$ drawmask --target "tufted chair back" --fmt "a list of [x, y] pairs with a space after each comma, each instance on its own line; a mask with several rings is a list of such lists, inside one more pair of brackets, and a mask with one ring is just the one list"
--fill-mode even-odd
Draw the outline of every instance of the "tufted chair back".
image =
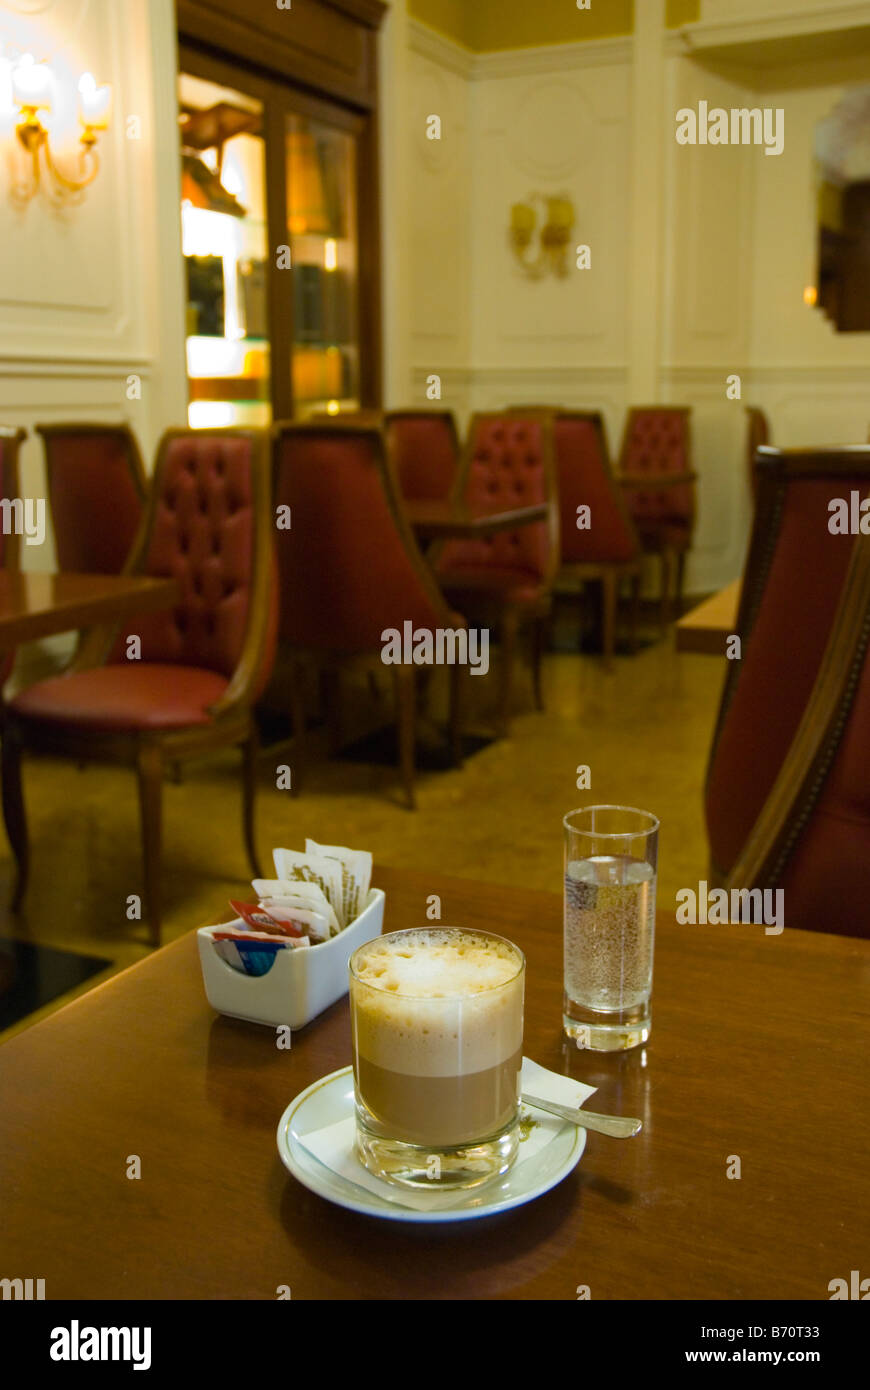
[[384, 628], [399, 628], [409, 619], [415, 628], [462, 627], [465, 620], [451, 614], [421, 556], [405, 518], [386, 460], [381, 430], [353, 424], [293, 424], [282, 421], [273, 427], [274, 505], [291, 507], [292, 529], [277, 531], [281, 604], [281, 637], [296, 647], [350, 653], [380, 650]]
[[559, 561], [559, 524], [553, 453], [552, 422], [545, 412], [533, 414], [503, 413], [475, 413], [470, 423], [461, 473], [456, 490], [473, 516], [547, 502], [550, 509], [547, 520], [478, 540], [446, 542], [438, 561], [438, 571], [492, 568], [511, 571], [551, 585]]
[[453, 414], [449, 411], [407, 410], [388, 412], [385, 418], [385, 429], [389, 456], [397, 477], [402, 497], [409, 500], [439, 500], [448, 498], [454, 484], [459, 452], [457, 431]]
[[829, 501], [848, 497], [853, 489], [863, 496], [870, 486], [870, 448], [780, 451], [766, 446], [759, 449], [759, 490], [737, 624], [742, 644], [741, 660], [729, 661], [707, 776], [705, 806], [713, 872], [721, 879], [727, 877], [747, 841], [793, 741], [819, 673], [851, 561], [855, 537], [829, 532]]
[[[627, 417], [620, 460], [621, 479], [632, 485], [628, 491], [629, 509], [636, 525], [641, 529], [661, 523], [682, 523], [691, 528], [694, 518], [694, 485], [690, 475], [692, 470], [689, 419], [690, 408], [656, 406], [630, 409]], [[656, 488], [655, 482], [684, 476], [687, 481]], [[648, 489], [639, 485], [647, 482], [651, 485]]]
[[[18, 457], [20, 446], [27, 434], [24, 430], [13, 427], [0, 426], [0, 496], [4, 499], [14, 499], [20, 497]], [[20, 537], [11, 531], [8, 535], [0, 526], [0, 568], [17, 570], [20, 553]]]
[[135, 437], [128, 426], [76, 422], [36, 426], [44, 444], [48, 487], [59, 570], [69, 572], [119, 574], [123, 569], [141, 522], [146, 488], [143, 464]]
[[252, 691], [259, 694], [271, 664], [277, 628], [266, 437], [254, 430], [171, 430], [161, 440], [145, 526], [127, 569], [133, 572], [177, 579], [182, 599], [172, 611], [139, 616], [113, 646], [110, 662], [126, 661], [126, 636], [140, 635], [142, 661], [199, 667], [232, 677], [246, 652], [253, 652]]

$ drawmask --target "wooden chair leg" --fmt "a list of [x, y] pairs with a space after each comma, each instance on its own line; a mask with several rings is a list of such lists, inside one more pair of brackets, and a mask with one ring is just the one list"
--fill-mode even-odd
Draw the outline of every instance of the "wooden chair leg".
[[21, 769], [22, 755], [22, 739], [15, 726], [6, 724], [3, 731], [0, 755], [2, 762], [2, 792], [3, 814], [7, 834], [16, 862], [15, 878], [10, 908], [16, 912], [20, 909], [26, 890], [29, 874], [29, 843], [23, 794]]
[[607, 671], [612, 670], [615, 641], [615, 631], [617, 592], [617, 573], [612, 569], [607, 569], [602, 575], [602, 609], [604, 666]]
[[465, 686], [468, 670], [465, 665], [457, 664], [449, 667], [449, 744], [451, 760], [454, 767], [463, 767], [463, 727]]
[[686, 554], [686, 550], [682, 550], [677, 554], [676, 565], [676, 579], [675, 594], [676, 618], [678, 619], [682, 616], [683, 610], [683, 594]]
[[542, 678], [543, 659], [546, 646], [548, 618], [544, 614], [534, 620], [532, 627], [532, 669], [535, 706], [538, 711], [544, 711], [544, 704]]
[[163, 758], [160, 744], [152, 742], [143, 742], [138, 750], [137, 768], [142, 832], [145, 896], [151, 944], [160, 945], [161, 914], [161, 859]]
[[636, 572], [631, 577], [631, 599], [630, 622], [630, 648], [633, 655], [638, 651], [638, 625], [640, 598], [641, 576], [640, 572]]
[[670, 619], [670, 605], [672, 557], [668, 550], [661, 550], [660, 555], [661, 581], [660, 612], [660, 628], [663, 634], [666, 630]]
[[[263, 874], [258, 858], [256, 844], [255, 813], [258, 765], [259, 742], [256, 730], [253, 726], [248, 738], [241, 746], [243, 759], [242, 780], [243, 831], [247, 854], [255, 878], [262, 878]], [[293, 780], [291, 771], [291, 790]]]
[[416, 702], [415, 679], [414, 667], [398, 665], [393, 668], [395, 673], [396, 707], [401, 775], [409, 809], [414, 810], [416, 806], [414, 790]]
[[500, 685], [498, 723], [499, 732], [503, 737], [508, 734], [513, 671], [519, 622], [519, 616], [516, 608], [506, 608], [502, 619], [500, 635]]

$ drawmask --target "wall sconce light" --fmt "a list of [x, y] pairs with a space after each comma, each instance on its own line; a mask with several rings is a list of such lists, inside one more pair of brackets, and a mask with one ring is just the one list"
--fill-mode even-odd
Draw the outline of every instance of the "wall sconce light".
[[80, 136], [79, 174], [76, 178], [66, 174], [58, 167], [52, 154], [49, 134], [39, 113], [52, 111], [53, 77], [50, 69], [45, 62], [36, 63], [32, 54], [26, 52], [16, 63], [11, 73], [13, 100], [18, 112], [16, 131], [19, 141], [31, 159], [30, 177], [13, 188], [13, 195], [18, 202], [28, 202], [41, 187], [41, 154], [48, 174], [44, 187], [55, 203], [77, 200], [98, 173], [99, 163], [95, 148], [99, 133], [108, 129], [111, 115], [111, 88], [107, 85], [98, 86], [90, 73], [83, 73], [78, 84], [78, 113], [82, 130]]
[[[575, 216], [570, 198], [565, 194], [549, 196], [534, 193], [529, 195], [526, 202], [514, 204], [511, 211], [511, 243], [519, 264], [530, 278], [540, 278], [549, 271], [563, 278], [568, 272], [568, 248], [571, 242]], [[537, 256], [531, 261], [528, 254], [538, 223], [538, 217], [534, 205], [538, 201], [544, 210], [544, 219], [538, 235], [539, 245]]]

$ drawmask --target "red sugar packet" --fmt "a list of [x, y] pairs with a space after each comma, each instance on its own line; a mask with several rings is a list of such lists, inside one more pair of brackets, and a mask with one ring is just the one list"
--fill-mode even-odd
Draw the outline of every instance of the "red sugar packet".
[[304, 931], [291, 921], [279, 921], [273, 917], [264, 909], [257, 904], [247, 904], [234, 900], [230, 900], [230, 905], [252, 930], [283, 936], [298, 938], [307, 935]]

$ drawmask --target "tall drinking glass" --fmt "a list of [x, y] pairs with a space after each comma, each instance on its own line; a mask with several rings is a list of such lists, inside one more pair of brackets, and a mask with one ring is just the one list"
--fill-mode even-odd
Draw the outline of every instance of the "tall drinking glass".
[[659, 821], [650, 813], [633, 808], [604, 805], [574, 811], [564, 817], [564, 1032], [582, 1047], [603, 1051], [627, 1049], [644, 1043], [650, 1036], [658, 837]]

